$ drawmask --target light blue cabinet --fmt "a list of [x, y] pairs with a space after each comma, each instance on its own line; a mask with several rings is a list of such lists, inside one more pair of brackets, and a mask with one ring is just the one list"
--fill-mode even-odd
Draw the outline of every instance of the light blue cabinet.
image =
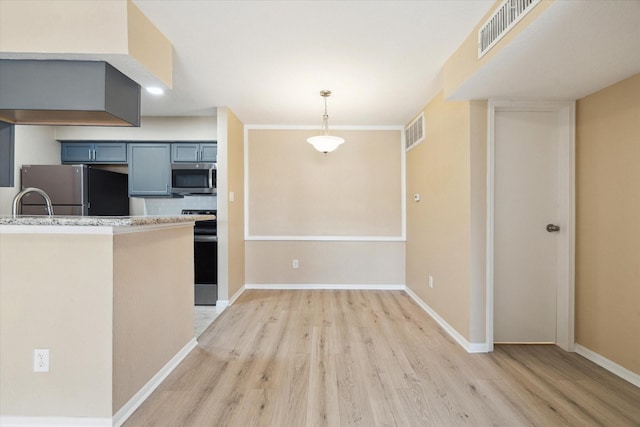
[[80, 163], [85, 164], [91, 163], [95, 164], [99, 163], [106, 164], [122, 164], [127, 163], [127, 144], [124, 142], [113, 142], [109, 141], [99, 142], [63, 142], [61, 144], [61, 163], [66, 164], [72, 163], [76, 164]]
[[195, 162], [200, 162], [215, 163], [217, 160], [217, 143], [212, 142], [210, 143], [180, 142], [182, 143], [175, 143], [171, 144], [171, 161], [175, 163], [188, 162], [194, 163]]
[[129, 172], [129, 196], [170, 196], [171, 178], [170, 160], [171, 156], [171, 145], [167, 143], [128, 143]]
[[198, 162], [200, 157], [200, 144], [196, 143], [172, 143], [171, 146], [171, 162]]
[[200, 144], [201, 156], [201, 162], [208, 162], [217, 163], [217, 143], [204, 143]]

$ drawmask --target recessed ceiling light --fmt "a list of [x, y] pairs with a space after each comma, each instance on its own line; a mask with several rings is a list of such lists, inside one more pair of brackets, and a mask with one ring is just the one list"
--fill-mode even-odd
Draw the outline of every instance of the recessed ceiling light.
[[154, 95], [161, 95], [165, 92], [164, 91], [161, 87], [148, 87], [146, 88], [147, 92], [148, 92]]

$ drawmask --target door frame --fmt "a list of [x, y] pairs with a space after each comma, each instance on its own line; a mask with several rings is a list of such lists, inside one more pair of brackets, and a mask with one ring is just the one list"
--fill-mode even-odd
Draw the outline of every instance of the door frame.
[[560, 201], [558, 222], [565, 233], [558, 234], [557, 270], [558, 286], [556, 292], [556, 344], [566, 351], [574, 351], [575, 259], [575, 101], [493, 99], [488, 101], [487, 171], [487, 196], [486, 299], [486, 348], [493, 352], [494, 344], [494, 215], [495, 118], [496, 112], [510, 111], [529, 112], [541, 111], [548, 112], [555, 112], [558, 119], [557, 129], [558, 133], [558, 200]]

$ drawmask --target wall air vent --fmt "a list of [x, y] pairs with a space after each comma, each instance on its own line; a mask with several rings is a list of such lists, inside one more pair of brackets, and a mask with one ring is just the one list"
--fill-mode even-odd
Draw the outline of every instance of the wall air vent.
[[420, 113], [405, 129], [405, 147], [407, 151], [417, 145], [425, 139], [424, 117], [424, 113]]
[[478, 32], [478, 58], [480, 58], [486, 53], [512, 28], [529, 12], [541, 1], [539, 0], [504, 0], [494, 12], [480, 28]]

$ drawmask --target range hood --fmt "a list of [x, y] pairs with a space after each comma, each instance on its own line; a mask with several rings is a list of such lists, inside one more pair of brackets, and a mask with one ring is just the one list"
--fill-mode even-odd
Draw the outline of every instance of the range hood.
[[16, 124], [112, 126], [140, 126], [140, 85], [135, 82], [104, 61], [29, 60], [0, 59], [0, 121]]

